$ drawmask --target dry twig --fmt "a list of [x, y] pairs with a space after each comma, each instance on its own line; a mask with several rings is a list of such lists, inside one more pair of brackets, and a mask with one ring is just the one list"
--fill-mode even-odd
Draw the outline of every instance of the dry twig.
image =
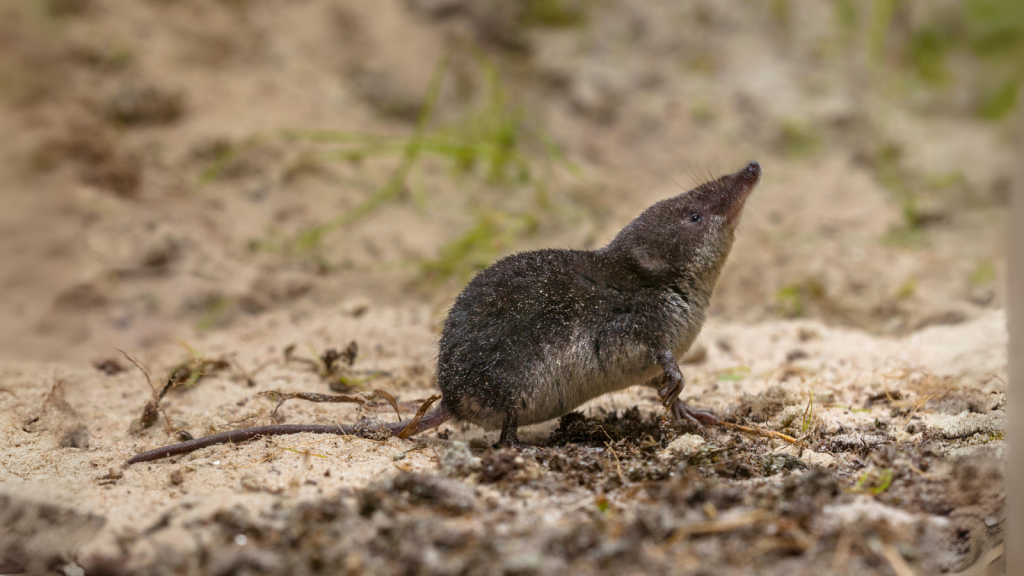
[[677, 527], [663, 543], [662, 547], [667, 548], [681, 541], [688, 536], [699, 534], [713, 534], [733, 531], [756, 523], [766, 517], [766, 512], [757, 510], [729, 518], [717, 520], [692, 523]]
[[277, 411], [284, 402], [290, 399], [299, 399], [319, 403], [356, 403], [364, 406], [369, 402], [376, 399], [382, 399], [392, 407], [401, 421], [401, 416], [397, 402], [391, 394], [381, 390], [374, 390], [370, 392], [362, 392], [351, 395], [334, 395], [306, 392], [297, 392], [287, 393], [273, 390], [256, 393], [259, 395], [277, 399], [277, 404], [273, 410], [272, 417], [276, 418]]
[[803, 444], [803, 442], [785, 434], [776, 431], [758, 428], [747, 427], [737, 424], [722, 421], [717, 424], [719, 425], [738, 430], [745, 433], [757, 436], [769, 438], [774, 438], [783, 440], [793, 444]]

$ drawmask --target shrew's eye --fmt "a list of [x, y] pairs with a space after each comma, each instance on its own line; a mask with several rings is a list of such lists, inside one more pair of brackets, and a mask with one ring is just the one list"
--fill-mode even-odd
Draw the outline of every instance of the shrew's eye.
[[699, 213], [694, 213], [689, 218], [691, 222], [695, 223], [700, 221], [702, 217]]

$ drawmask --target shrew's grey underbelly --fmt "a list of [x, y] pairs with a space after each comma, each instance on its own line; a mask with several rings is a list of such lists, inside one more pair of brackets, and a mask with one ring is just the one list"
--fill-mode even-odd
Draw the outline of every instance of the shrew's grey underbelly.
[[[515, 388], [512, 400], [519, 413], [519, 425], [539, 423], [563, 416], [589, 401], [605, 394], [648, 383], [662, 375], [663, 371], [656, 363], [654, 351], [648, 346], [637, 343], [621, 344], [614, 349], [595, 347], [592, 339], [578, 334], [569, 348], [551, 347], [544, 350], [540, 358], [526, 367], [522, 375], [522, 384]], [[504, 414], [472, 409], [473, 400], [463, 397], [463, 405], [470, 409], [463, 411], [467, 420], [487, 429], [500, 429], [505, 418]], [[679, 358], [689, 349], [701, 329], [699, 325], [678, 330], [674, 335], [673, 353]]]

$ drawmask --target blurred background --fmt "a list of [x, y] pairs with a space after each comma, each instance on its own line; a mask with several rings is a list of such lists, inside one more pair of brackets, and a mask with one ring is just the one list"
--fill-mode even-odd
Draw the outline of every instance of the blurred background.
[[902, 334], [927, 325], [962, 322], [1005, 303], [1005, 240], [1016, 134], [1012, 122], [1024, 73], [1024, 3], [1016, 0], [398, 0], [11, 0], [0, 5], [0, 334], [0, 356], [36, 359], [90, 360], [117, 347], [136, 350], [234, 326], [246, 318], [282, 308], [300, 316], [338, 307], [355, 315], [367, 307], [429, 304], [438, 321], [469, 277], [504, 254], [539, 247], [597, 248], [647, 205], [757, 158], [765, 169], [712, 305], [715, 319], [749, 322], [805, 316], [881, 334]]

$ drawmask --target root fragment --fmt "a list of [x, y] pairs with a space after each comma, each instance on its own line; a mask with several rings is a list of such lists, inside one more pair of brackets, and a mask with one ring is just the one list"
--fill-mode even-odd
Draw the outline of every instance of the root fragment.
[[762, 437], [780, 439], [793, 444], [803, 444], [803, 442], [785, 434], [775, 431], [766, 429], [749, 427], [722, 421], [717, 424], [719, 425], [738, 430], [747, 434]]
[[348, 395], [341, 394], [335, 395], [307, 392], [282, 392], [274, 390], [260, 392], [256, 394], [278, 400], [272, 414], [275, 419], [279, 408], [284, 402], [290, 399], [299, 399], [317, 403], [354, 403], [365, 405], [374, 400], [381, 399], [388, 403], [395, 411], [400, 421], [401, 415], [397, 401], [391, 394], [382, 390], [376, 390]]

